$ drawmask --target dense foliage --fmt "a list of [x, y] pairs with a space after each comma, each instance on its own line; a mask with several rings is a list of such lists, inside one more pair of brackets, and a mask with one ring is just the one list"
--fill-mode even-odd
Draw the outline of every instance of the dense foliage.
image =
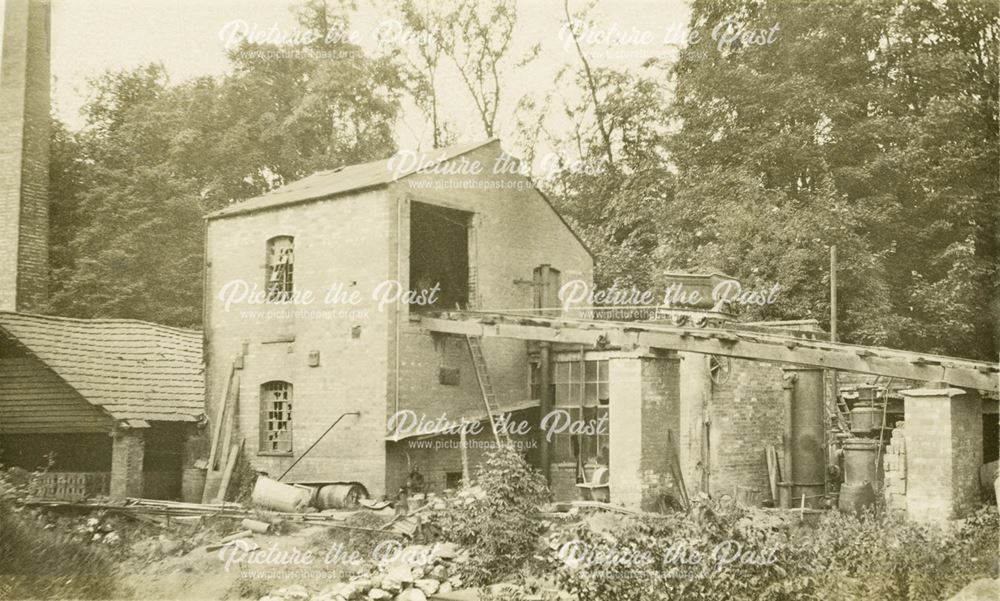
[[701, 43], [685, 48], [677, 65], [675, 112], [684, 125], [670, 143], [671, 157], [682, 173], [678, 202], [688, 229], [699, 225], [703, 234], [673, 256], [690, 264], [712, 263], [746, 277], [782, 282], [798, 306], [780, 307], [781, 314], [794, 307], [802, 317], [827, 315], [822, 273], [829, 244], [837, 244], [842, 256], [843, 330], [854, 341], [996, 359], [997, 345], [992, 331], [998, 287], [998, 206], [1000, 202], [1000, 144], [998, 140], [998, 4], [987, 0], [942, 3], [925, 0], [838, 1], [807, 3], [694, 1], [691, 25], [708, 38], [717, 24], [731, 21], [750, 31], [768, 31], [777, 26], [771, 45]]
[[466, 583], [477, 585], [491, 584], [516, 571], [533, 553], [543, 526], [536, 516], [540, 505], [550, 498], [544, 477], [515, 450], [509, 447], [502, 447], [488, 453], [484, 462], [480, 465], [475, 478], [475, 488], [466, 490], [461, 497], [463, 501], [444, 511], [433, 514], [428, 529], [441, 534], [445, 540], [469, 547], [473, 551], [462, 575]]
[[322, 32], [313, 45], [289, 50], [244, 42], [230, 51], [231, 71], [222, 78], [201, 77], [173, 85], [159, 64], [105, 74], [93, 81], [91, 99], [84, 108], [86, 128], [72, 133], [57, 123], [53, 129], [52, 218], [53, 313], [82, 317], [105, 316], [146, 319], [172, 325], [201, 326], [204, 214], [320, 170], [392, 155], [401, 84], [398, 69], [390, 60], [367, 57], [359, 48], [325, 33], [328, 28], [345, 27], [346, 16], [317, 1], [304, 4], [299, 16], [302, 29]]
[[[994, 360], [999, 349], [994, 323], [1000, 312], [998, 86], [998, 4], [989, 0], [835, 0], [820, 2], [693, 0], [689, 26], [700, 37], [680, 50], [676, 62], [664, 55], [628, 69], [603, 63], [582, 45], [567, 43], [566, 64], [554, 81], [518, 100], [516, 145], [530, 162], [554, 147], [563, 161], [539, 183], [595, 252], [597, 284], [658, 289], [667, 271], [721, 270], [752, 286], [781, 286], [775, 304], [748, 308], [745, 319], [814, 319], [829, 325], [828, 254], [833, 244], [839, 252], [839, 328], [842, 340]], [[396, 17], [431, 43], [372, 53], [333, 36], [291, 49], [244, 43], [230, 51], [231, 70], [225, 76], [170, 83], [159, 65], [106, 74], [93, 82], [83, 131], [53, 127], [52, 202], [53, 311], [66, 315], [136, 317], [175, 325], [200, 326], [203, 214], [320, 169], [387, 156], [395, 148], [404, 96], [421, 109], [433, 147], [454, 140], [461, 115], [445, 114], [441, 101], [456, 94], [443, 80], [447, 68], [460, 79], [470, 121], [483, 130], [461, 132], [469, 139], [494, 134], [506, 83], [538, 49], [521, 58], [512, 51], [518, 13], [510, 1], [402, 2]], [[350, 5], [307, 0], [298, 7], [301, 28], [320, 33], [347, 29]], [[564, 1], [565, 23], [588, 23], [607, 30], [614, 7], [590, 4], [579, 13]], [[726, 33], [751, 32], [749, 37], [718, 38]]]
[[780, 517], [737, 505], [699, 499], [693, 515], [647, 516], [603, 522], [601, 529], [582, 522], [551, 535], [558, 541], [557, 550], [568, 541], [581, 541], [592, 554], [551, 552], [545, 568], [562, 590], [578, 595], [581, 601], [611, 601], [697, 599], [816, 601], [831, 599], [865, 599], [927, 601], [948, 598], [976, 578], [997, 578], [998, 515], [994, 507], [985, 507], [972, 517], [948, 530], [868, 515], [859, 518], [833, 512], [824, 515], [817, 527], [799, 524], [793, 516]]
[[[839, 329], [843, 340], [988, 359], [997, 357], [998, 213], [1000, 194], [1000, 144], [998, 140], [998, 5], [987, 0], [945, 3], [926, 0], [837, 0], [825, 2], [694, 0], [689, 26], [698, 41], [688, 44], [668, 71], [656, 73], [654, 60], [638, 70], [620, 72], [592, 63], [582, 51], [578, 67], [560, 83], [575, 86], [582, 103], [561, 106], [574, 125], [569, 135], [548, 137], [547, 143], [579, 152], [583, 164], [605, 166], [599, 175], [560, 174], [546, 188], [598, 255], [598, 285], [660, 286], [664, 270], [722, 270], [750, 286], [779, 284], [782, 291], [773, 305], [749, 308], [747, 319], [817, 319], [825, 326], [829, 321], [828, 260], [830, 247], [837, 244], [839, 257]], [[523, 102], [537, 114], [547, 104]], [[566, 13], [576, 22], [595, 17]]]

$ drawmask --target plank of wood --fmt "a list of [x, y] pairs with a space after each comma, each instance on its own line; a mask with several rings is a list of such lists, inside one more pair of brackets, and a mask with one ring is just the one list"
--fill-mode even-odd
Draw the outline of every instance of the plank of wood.
[[216, 503], [221, 503], [225, 501], [232, 475], [237, 459], [243, 445], [243, 439], [238, 443], [234, 443], [230, 450], [227, 462], [215, 500]]
[[[588, 320], [552, 319], [538, 316], [528, 320], [519, 315], [499, 313], [484, 314], [448, 313], [449, 318], [421, 316], [421, 327], [437, 332], [484, 337], [498, 337], [600, 346], [604, 344], [624, 348], [649, 347], [766, 361], [774, 361], [924, 381], [941, 380], [956, 386], [989, 391], [1000, 390], [997, 364], [952, 357], [934, 356], [901, 350], [795, 338], [797, 348], [789, 349], [784, 345], [791, 337], [782, 334], [755, 333], [749, 338], [742, 332], [705, 329], [697, 332], [658, 324], [642, 324]], [[709, 338], [712, 334], [724, 335], [730, 339]], [[483, 319], [491, 319], [491, 325], [484, 324]]]
[[777, 504], [778, 496], [778, 476], [777, 453], [774, 445], [765, 445], [765, 457], [766, 461], [769, 484], [772, 500]]
[[219, 440], [221, 435], [226, 407], [235, 375], [235, 361], [231, 367], [230, 375], [228, 379], [223, 401], [219, 405], [215, 422], [213, 426], [213, 434], [211, 443], [208, 467], [209, 471], [215, 470], [215, 462], [217, 454]]
[[[226, 403], [226, 414], [224, 419], [225, 423], [223, 431], [223, 440], [220, 447], [220, 451], [230, 451], [235, 427], [235, 416], [238, 406], [239, 399], [240, 379], [238, 375], [233, 376], [230, 392], [227, 396]], [[219, 468], [221, 469], [229, 460], [228, 456], [219, 458], [220, 463]]]
[[644, 515], [647, 513], [640, 510], [628, 508], [598, 501], [593, 501], [577, 500], [570, 503], [571, 506], [575, 507], [600, 509], [620, 513], [631, 515]]
[[[238, 399], [239, 381], [236, 371], [234, 361], [231, 371], [226, 393], [225, 401], [220, 408], [212, 445], [202, 502], [207, 503], [216, 498], [218, 491], [223, 479], [223, 470], [216, 468], [216, 462], [222, 462], [227, 465], [230, 458], [221, 456], [221, 451], [230, 451], [229, 443], [232, 433], [236, 400]], [[226, 437], [225, 446], [220, 448], [220, 438], [224, 431]]]
[[206, 478], [205, 487], [203, 495], [203, 503], [207, 504], [213, 502], [216, 496], [224, 474], [220, 471], [208, 471], [206, 474]]
[[673, 434], [672, 430], [667, 430], [667, 445], [671, 474], [678, 497], [686, 512], [690, 509], [690, 500], [688, 496], [678, 456], [673, 443]]

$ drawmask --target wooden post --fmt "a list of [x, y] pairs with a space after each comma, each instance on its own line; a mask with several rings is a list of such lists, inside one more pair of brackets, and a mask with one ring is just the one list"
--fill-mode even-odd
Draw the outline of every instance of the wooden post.
[[459, 431], [462, 468], [462, 487], [471, 485], [468, 452], [467, 434], [465, 426], [463, 425]]
[[837, 249], [836, 245], [832, 245], [830, 249], [830, 297], [831, 301], [830, 310], [830, 333], [832, 342], [838, 342], [837, 319]]

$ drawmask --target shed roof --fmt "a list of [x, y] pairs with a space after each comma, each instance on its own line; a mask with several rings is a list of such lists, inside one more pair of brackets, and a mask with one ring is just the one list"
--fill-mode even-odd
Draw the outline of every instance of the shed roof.
[[90, 403], [103, 408], [114, 418], [133, 422], [150, 421], [198, 421], [204, 414], [204, 379], [201, 332], [128, 319], [79, 319], [0, 311], [0, 334], [6, 334], [47, 366]]

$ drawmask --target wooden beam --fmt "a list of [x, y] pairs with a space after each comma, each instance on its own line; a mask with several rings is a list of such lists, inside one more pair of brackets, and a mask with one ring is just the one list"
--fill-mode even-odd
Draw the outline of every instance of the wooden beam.
[[597, 347], [608, 346], [629, 350], [640, 348], [661, 349], [784, 363], [923, 381], [940, 380], [955, 386], [995, 392], [1000, 388], [998, 364], [877, 347], [869, 347], [756, 332], [746, 336], [735, 330], [704, 328], [694, 330], [662, 325], [631, 322], [553, 319], [503, 314], [488, 314], [489, 324], [483, 322], [485, 314], [454, 312], [435, 317], [422, 316], [418, 325], [430, 331], [453, 334], [579, 344]]

